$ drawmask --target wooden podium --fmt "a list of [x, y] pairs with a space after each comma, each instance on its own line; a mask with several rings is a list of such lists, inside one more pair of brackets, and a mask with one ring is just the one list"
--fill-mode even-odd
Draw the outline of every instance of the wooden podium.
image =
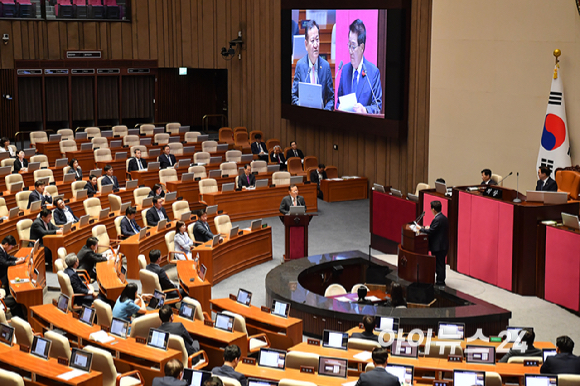
[[308, 256], [308, 227], [313, 215], [309, 214], [302, 215], [285, 215], [280, 217], [285, 226], [285, 250], [284, 261], [302, 258], [303, 257]]
[[435, 257], [428, 254], [428, 236], [425, 234], [416, 234], [410, 227], [411, 223], [403, 225], [401, 243], [398, 247], [398, 276], [406, 281], [433, 284], [435, 283], [435, 268], [436, 264]]

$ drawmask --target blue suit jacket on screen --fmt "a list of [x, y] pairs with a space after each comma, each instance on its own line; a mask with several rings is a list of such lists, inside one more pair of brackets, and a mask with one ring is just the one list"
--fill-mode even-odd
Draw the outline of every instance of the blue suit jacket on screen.
[[[364, 77], [360, 74], [357, 86], [356, 94], [357, 102], [362, 104], [366, 109], [368, 114], [380, 114], [382, 106], [382, 89], [379, 69], [363, 57], [363, 67]], [[353, 67], [350, 62], [345, 64], [342, 70], [338, 91], [338, 97], [350, 94], [356, 91], [352, 90]], [[339, 100], [337, 100], [337, 109], [339, 105]]]
[[[332, 75], [330, 70], [330, 66], [326, 60], [319, 56], [318, 61], [318, 83], [322, 85], [322, 92], [323, 108], [327, 110], [334, 110], [334, 91]], [[308, 56], [306, 55], [297, 62], [295, 72], [292, 89], [292, 105], [299, 105], [299, 95], [298, 86], [300, 82], [305, 83], [310, 83], [308, 60]]]

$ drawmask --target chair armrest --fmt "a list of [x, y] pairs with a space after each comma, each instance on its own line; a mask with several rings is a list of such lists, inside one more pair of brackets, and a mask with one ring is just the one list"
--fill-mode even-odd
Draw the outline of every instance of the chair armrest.
[[125, 377], [130, 376], [136, 375], [140, 382], [140, 385], [144, 385], [144, 381], [141, 374], [139, 370], [134, 370], [129, 372], [121, 374], [118, 374], [116, 378], [116, 386], [120, 386], [121, 380], [121, 379]]
[[[184, 256], [185, 260], [189, 260], [186, 254], [182, 252], [178, 251], [170, 251], [168, 255], [170, 256], [173, 254], [174, 257], [176, 253], [177, 254], [180, 254]], [[175, 264], [176, 261], [183, 261], [183, 260], [175, 259], [169, 259], [168, 257], [168, 262], [171, 263]]]
[[90, 285], [91, 281], [91, 280], [90, 276], [86, 270], [82, 269], [77, 269], [76, 271], [77, 273], [83, 280], [87, 286]]
[[211, 317], [208, 312], [204, 311], [202, 313], [204, 317], [204, 320], [208, 320], [208, 321], [212, 320]]
[[[201, 350], [196, 353], [195, 353], [188, 357], [188, 367], [197, 370], [201, 369], [205, 367], [209, 364], [208, 361], [208, 357], [205, 351]], [[194, 366], [192, 366], [192, 362], [194, 357], [198, 357], [200, 356], [202, 357], [198, 363]]]
[[87, 294], [73, 294], [71, 300], [71, 308], [74, 310], [81, 310], [82, 308], [82, 306], [75, 306], [75, 301], [74, 303], [75, 298], [79, 297], [83, 297], [89, 295]]
[[[168, 294], [172, 292], [176, 292], [178, 298], [169, 299], [172, 300], [170, 301], [176, 300], [176, 302], [179, 301], [183, 300], [182, 299], [181, 295], [179, 291], [179, 288], [171, 288], [173, 289], [168, 289], [163, 291], [164, 294]], [[166, 299], [166, 303], [167, 303], [168, 299]], [[175, 302], [171, 302], [174, 303], [176, 303]]]
[[248, 352], [250, 352], [250, 350], [249, 348], [251, 339], [260, 339], [265, 341], [267, 345], [267, 347], [270, 347], [270, 344], [269, 339], [268, 339], [266, 334], [264, 333], [259, 333], [261, 334], [251, 335], [253, 336], [248, 336], [247, 340], [248, 344]]
[[[20, 247], [18, 248], [24, 248], [28, 247], [28, 243], [34, 243], [35, 241], [36, 240], [25, 239], [21, 239], [20, 242]], [[25, 243], [26, 243], [26, 245], [22, 245]]]

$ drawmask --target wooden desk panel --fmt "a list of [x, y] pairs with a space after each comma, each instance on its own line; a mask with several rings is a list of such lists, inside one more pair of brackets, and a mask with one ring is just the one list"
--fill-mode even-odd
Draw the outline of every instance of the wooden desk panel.
[[[44, 252], [44, 248], [40, 248], [33, 256], [33, 269], [37, 269], [39, 273], [37, 279], [36, 285], [32, 284], [29, 274], [30, 269], [28, 261], [17, 265], [8, 267], [7, 274], [10, 292], [16, 301], [21, 304], [26, 308], [26, 315], [30, 317], [30, 308], [43, 303], [43, 290], [46, 285], [46, 272]], [[26, 257], [33, 248], [22, 248], [14, 255], [17, 257]], [[13, 283], [17, 278], [22, 279], [28, 279], [29, 281], [25, 283]]]
[[210, 282], [206, 279], [202, 282], [198, 276], [196, 267], [194, 262], [190, 260], [177, 261], [176, 264], [180, 285], [189, 296], [199, 301], [202, 307], [203, 311], [210, 312], [210, 303], [212, 286]]
[[336, 180], [322, 180], [320, 184], [320, 188], [323, 194], [323, 201], [330, 202], [345, 201], [367, 199], [368, 197], [368, 179], [364, 177], [354, 179]]
[[285, 350], [302, 342], [303, 328], [302, 330], [303, 320], [291, 317], [285, 318], [263, 312], [260, 307], [252, 306], [248, 307], [228, 298], [214, 299], [210, 301], [213, 312], [219, 312], [226, 310], [242, 315], [245, 318], [249, 336], [259, 333], [266, 333], [270, 342], [270, 347]]
[[118, 275], [115, 266], [115, 260], [113, 259], [104, 262], [99, 262], [95, 264], [97, 280], [100, 292], [104, 294], [107, 299], [114, 302], [118, 299], [127, 283], [124, 274]]
[[[300, 369], [294, 369], [288, 368], [284, 370], [280, 370], [241, 363], [239, 363], [236, 369], [247, 377], [271, 380], [278, 382], [282, 379], [290, 379], [307, 382], [311, 382], [319, 386], [338, 386], [352, 382], [356, 383], [359, 377], [351, 376], [343, 378], [324, 376], [320, 376], [317, 372], [314, 374], [310, 374], [300, 373]], [[315, 369], [316, 372], [319, 369]]]
[[234, 274], [272, 259], [272, 238], [271, 227], [267, 227], [254, 232], [244, 231], [244, 234], [231, 240], [227, 237], [217, 246], [213, 248], [210, 243], [202, 245], [194, 249], [194, 253], [199, 253], [200, 260], [207, 268], [206, 277], [212, 284], [216, 284]]
[[[143, 171], [130, 171], [131, 179], [138, 181], [139, 186], [144, 185], [151, 188], [160, 181], [159, 175], [159, 171], [151, 171], [145, 170]], [[181, 179], [182, 174], [187, 172], [189, 167], [182, 167], [176, 169], [178, 178]]]
[[[71, 159], [76, 158], [80, 166], [83, 171], [83, 176], [88, 177], [90, 170], [95, 169], [94, 152], [92, 150], [88, 151], [84, 151], [76, 150], [78, 151], [66, 152], [65, 155], [70, 161]], [[80, 145], [79, 148], [80, 150]]]
[[60, 141], [56, 142], [35, 143], [35, 145], [38, 154], [43, 154], [47, 156], [50, 164], [54, 164], [56, 159], [63, 158], [60, 149]]
[[[208, 205], [218, 205], [218, 208], [228, 213], [232, 222], [256, 219], [281, 215], [279, 211], [280, 204], [283, 198], [288, 195], [288, 186], [278, 186], [280, 187], [265, 188], [228, 192], [224, 193], [220, 192], [204, 194], [202, 198]], [[317, 212], [317, 188], [316, 184], [298, 184], [299, 195], [303, 196], [309, 213]]]

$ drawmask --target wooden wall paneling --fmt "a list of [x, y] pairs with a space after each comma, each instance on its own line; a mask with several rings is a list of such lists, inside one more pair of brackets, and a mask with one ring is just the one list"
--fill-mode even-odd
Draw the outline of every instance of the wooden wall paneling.
[[87, 50], [97, 50], [97, 33], [98, 31], [96, 22], [84, 22], [79, 24], [82, 26], [83, 36], [83, 41], [82, 49]]
[[35, 27], [35, 23], [37, 22], [29, 21], [25, 23], [25, 24], [28, 31], [29, 41], [28, 39], [29, 48], [29, 52], [30, 58], [35, 58], [39, 57], [38, 54], [36, 47], [37, 49], [37, 44], [38, 35]]
[[[147, 37], [148, 37], [147, 41], [149, 45], [149, 57], [152, 59], [158, 59], [158, 50], [157, 41], [158, 43], [157, 34], [157, 13], [156, 4], [155, 0], [148, 0], [148, 19]], [[139, 34], [143, 35], [142, 33]]]
[[181, 37], [179, 46], [182, 53], [182, 58], [181, 65], [185, 67], [192, 67], [192, 21], [190, 17], [192, 4], [189, 0], [181, 0], [180, 3], [181, 27]]
[[249, 70], [251, 66], [249, 62], [250, 48], [254, 45], [252, 40], [249, 39], [251, 28], [248, 18], [251, 12], [250, 4], [246, 1], [237, 2], [234, 0], [230, 0], [232, 5], [232, 20], [230, 30], [230, 36], [241, 30], [245, 37], [241, 52], [242, 52], [242, 61], [238, 61], [235, 65], [231, 67], [234, 77], [231, 83], [230, 89], [237, 88], [237, 93], [233, 94], [239, 98], [233, 103], [238, 112], [235, 116], [231, 111], [228, 118], [230, 122], [230, 126], [245, 125], [249, 119], [250, 111], [252, 84], [250, 81], [251, 77]]
[[163, 45], [163, 49], [161, 50], [163, 58], [163, 63], [164, 61], [163, 67], [171, 67], [170, 55], [169, 34], [169, 17], [167, 13], [167, 8], [165, 2], [159, 2], [158, 10], [161, 16], [161, 21], [160, 28], [161, 26], [163, 31], [161, 43]]
[[83, 120], [90, 120], [94, 119], [94, 76], [71, 76], [71, 109], [72, 121]]
[[175, 67], [181, 67], [183, 62], [182, 37], [183, 32], [182, 25], [182, 15], [180, 11], [181, 7], [180, 6], [181, 0], [173, 0], [172, 5], [172, 13], [174, 17], [173, 40], [174, 44], [173, 44], [175, 55], [174, 54], [175, 62]]
[[8, 45], [0, 44], [0, 68], [4, 69], [8, 69], [13, 68], [14, 54], [15, 37], [12, 28], [12, 23], [6, 20], [0, 20], [0, 31], [7, 31], [7, 33], [10, 33], [11, 40]]
[[216, 42], [215, 37], [215, 13], [216, 11], [214, 5], [215, 0], [202, 0], [203, 10], [202, 9], [203, 21], [203, 44], [199, 47], [203, 48], [203, 62], [200, 67], [205, 68], [213, 68], [215, 64], [214, 61], [214, 54]]
[[60, 50], [60, 41], [59, 28], [59, 24], [55, 22], [50, 23], [46, 23], [47, 27], [47, 51], [49, 60], [55, 60], [59, 59], [61, 55]]
[[110, 48], [111, 46], [110, 52], [109, 59], [122, 59], [123, 57], [122, 27], [122, 23], [110, 23]]
[[[23, 21], [21, 22], [15, 22], [15, 23], [21, 34], [22, 38], [21, 44], [22, 46], [22, 59], [31, 59], [30, 53], [29, 36], [29, 32], [27, 26], [27, 22]], [[17, 59], [19, 58], [14, 58]]]
[[376, 182], [380, 184], [384, 184], [386, 180], [386, 169], [387, 157], [386, 159], [387, 151], [387, 140], [384, 138], [377, 138], [376, 147]]
[[132, 28], [130, 23], [116, 23], [121, 25], [122, 37], [122, 59], [133, 59], [133, 41]]
[[15, 78], [15, 70], [11, 69], [0, 69], [0, 88], [3, 94], [9, 94], [14, 98], [11, 100], [4, 98], [0, 98], [0, 136], [5, 136], [12, 139], [18, 128], [17, 104]]
[[42, 77], [24, 77], [18, 80], [18, 93], [20, 98], [17, 103], [19, 104], [19, 122], [37, 122], [43, 120], [42, 89]]
[[201, 56], [200, 49], [203, 38], [201, 34], [201, 1], [197, 1], [192, 3], [191, 7], [192, 39], [192, 67], [200, 68], [200, 58]]
[[69, 91], [68, 93], [69, 86], [68, 77], [65, 76], [44, 77], [45, 85], [45, 97], [46, 121], [69, 121]]
[[58, 46], [59, 58], [63, 58], [62, 57], [68, 46], [68, 42], [67, 25], [65, 22], [57, 22], [59, 27], [59, 41], [57, 42]]
[[[12, 45], [13, 51], [13, 59], [23, 59], [23, 42], [21, 29], [20, 22], [16, 21], [12, 23], [12, 31], [11, 38], [12, 42], [10, 42], [8, 46]], [[13, 62], [9, 68], [14, 68]]]
[[66, 22], [67, 36], [67, 44], [64, 46], [65, 50], [79, 50], [80, 48], [79, 26], [79, 22]]

